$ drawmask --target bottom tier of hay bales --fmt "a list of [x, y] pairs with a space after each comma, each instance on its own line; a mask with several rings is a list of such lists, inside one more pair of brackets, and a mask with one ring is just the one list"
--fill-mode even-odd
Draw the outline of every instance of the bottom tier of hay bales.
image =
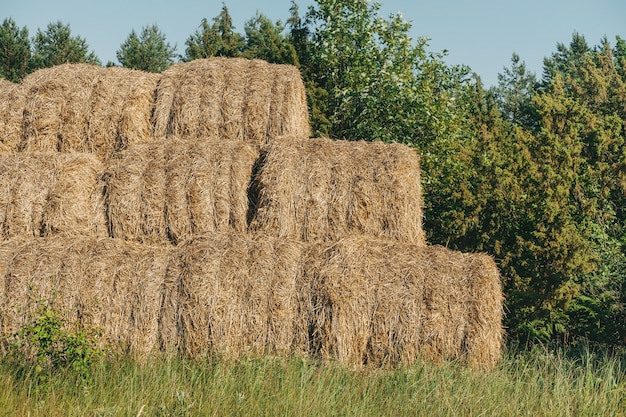
[[39, 317], [42, 302], [47, 304], [57, 312], [66, 325], [76, 329], [96, 330], [102, 334], [101, 342], [115, 351], [128, 353], [134, 358], [143, 359], [158, 346], [158, 336], [165, 277], [171, 264], [170, 253], [165, 250], [106, 238], [52, 238], [13, 240], [0, 243], [0, 273], [0, 335], [10, 336]]
[[111, 237], [151, 244], [178, 244], [194, 237], [212, 233], [234, 231], [242, 233], [247, 230], [248, 202], [248, 188], [254, 165], [259, 154], [249, 143], [233, 141], [201, 141], [169, 138], [142, 145], [121, 153], [118, 160], [111, 164], [106, 175], [106, 191], [107, 213]]
[[381, 366], [408, 365], [418, 360], [440, 361], [458, 360], [477, 368], [492, 368], [499, 358], [502, 339], [502, 296], [498, 272], [492, 259], [485, 255], [454, 252], [441, 247], [422, 247], [353, 236], [331, 244], [308, 244], [261, 235], [253, 237], [231, 233], [221, 233], [195, 239], [176, 247], [156, 247], [110, 238], [69, 239], [56, 237], [0, 242], [0, 335], [11, 335], [30, 322], [37, 313], [38, 303], [43, 300], [52, 304], [67, 322], [101, 331], [104, 343], [143, 359], [152, 351], [179, 352], [195, 358], [215, 354], [231, 357], [299, 354], [352, 366]]
[[13, 155], [0, 155], [0, 240], [18, 236], [33, 237], [53, 235], [84, 236], [82, 235], [107, 236], [107, 230], [104, 207], [102, 175], [103, 169], [101, 162], [94, 156], [89, 154], [46, 152], [42, 153], [20, 153]]

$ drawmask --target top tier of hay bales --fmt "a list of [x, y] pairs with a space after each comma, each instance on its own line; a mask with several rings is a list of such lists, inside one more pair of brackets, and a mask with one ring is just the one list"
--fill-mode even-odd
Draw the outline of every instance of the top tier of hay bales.
[[219, 58], [200, 59], [187, 63], [175, 64], [163, 72], [157, 90], [154, 117], [154, 134], [155, 138], [173, 136], [184, 138], [248, 141], [262, 149], [271, 138], [283, 135], [310, 136], [305, 88], [299, 72], [294, 66], [271, 64], [261, 60], [249, 60], [241, 58]]
[[154, 92], [160, 75], [122, 68], [108, 68], [87, 64], [66, 64], [38, 70], [28, 75], [22, 82], [25, 96], [24, 100], [21, 139], [17, 150], [28, 151], [91, 152], [103, 159], [109, 159], [114, 152], [126, 148], [132, 143], [150, 141], [152, 132], [151, 117], [154, 105]]
[[2, 78], [0, 78], [0, 154], [11, 153], [16, 151], [21, 140], [22, 116], [25, 101], [24, 90], [21, 84], [16, 84]]
[[395, 240], [425, 246], [425, 238], [422, 228], [422, 198], [419, 161], [416, 151], [402, 144], [385, 144], [381, 142], [354, 142], [325, 139], [281, 138], [270, 145], [261, 160], [254, 182], [253, 192], [257, 194], [256, 208], [249, 228], [255, 232], [262, 232], [279, 237], [298, 239], [308, 242], [333, 241], [354, 233]]

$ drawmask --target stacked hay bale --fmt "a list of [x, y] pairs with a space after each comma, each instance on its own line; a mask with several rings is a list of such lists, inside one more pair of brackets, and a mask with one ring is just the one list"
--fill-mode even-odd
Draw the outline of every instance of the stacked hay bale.
[[69, 153], [18, 153], [13, 155], [0, 155], [0, 237], [4, 240], [16, 237], [38, 237], [56, 235], [62, 235], [70, 237], [83, 236], [108, 236], [104, 210], [102, 171], [102, 164], [94, 155]]
[[16, 151], [19, 145], [21, 139], [22, 117], [25, 99], [24, 90], [21, 84], [12, 83], [0, 77], [0, 154], [12, 153]]
[[189, 63], [175, 64], [163, 72], [156, 94], [154, 117], [154, 136], [199, 139], [218, 139], [224, 141], [246, 141], [262, 149], [271, 139], [284, 135], [309, 136], [310, 130], [305, 88], [299, 72], [293, 66], [273, 64], [260, 60], [249, 60], [241, 58], [210, 58], [196, 60]]
[[219, 233], [188, 242], [179, 248], [181, 274], [178, 289], [178, 308], [180, 341], [185, 353], [193, 356], [217, 352], [223, 355], [238, 357], [244, 355], [289, 354], [295, 351], [307, 353], [307, 346], [301, 344], [307, 340], [308, 323], [299, 303], [303, 276], [304, 245], [295, 241], [259, 236], [253, 237], [235, 233]]
[[27, 76], [22, 82], [25, 93], [21, 138], [18, 150], [31, 151], [91, 152], [105, 160], [113, 156], [114, 152], [128, 147], [133, 143], [147, 142], [151, 139], [151, 116], [154, 105], [154, 92], [160, 75], [120, 68], [103, 68], [99, 66], [87, 64], [66, 64], [49, 68], [41, 69]]
[[125, 352], [142, 361], [159, 346], [159, 327], [170, 326], [162, 316], [162, 307], [167, 274], [178, 274], [168, 268], [175, 264], [170, 261], [171, 253], [163, 249], [109, 238], [52, 236], [38, 239], [14, 239], [0, 243], [0, 332], [1, 336], [10, 336], [39, 317], [41, 302], [45, 302], [58, 313], [61, 320], [75, 330], [97, 330], [102, 332], [101, 344], [119, 352]]
[[498, 360], [502, 334], [500, 330], [502, 298], [498, 271], [492, 259], [486, 255], [464, 254], [436, 246], [419, 246], [391, 240], [373, 240], [369, 237], [354, 235], [335, 242], [315, 245], [307, 260], [306, 271], [313, 274], [309, 279], [311, 296], [315, 301], [311, 322], [316, 334], [311, 343], [318, 356], [352, 365], [368, 364], [381, 365], [411, 364], [419, 359], [438, 361], [460, 359], [475, 367], [491, 368]]
[[385, 144], [381, 142], [356, 142], [290, 137], [272, 142], [260, 163], [253, 184], [253, 192], [256, 196], [256, 206], [251, 225], [251, 231], [273, 234], [281, 238], [301, 239], [306, 242], [335, 241], [347, 235], [361, 234], [377, 238], [386, 238], [424, 246], [426, 242], [422, 226], [422, 197], [418, 156], [413, 149], [401, 144]]
[[246, 234], [248, 210], [248, 187], [258, 153], [252, 145], [242, 141], [225, 141], [207, 140], [199, 142], [195, 140], [170, 138], [158, 140], [142, 146], [137, 146], [119, 155], [119, 159], [110, 165], [106, 173], [106, 204], [111, 237], [153, 244], [179, 244], [198, 236], [231, 230]]

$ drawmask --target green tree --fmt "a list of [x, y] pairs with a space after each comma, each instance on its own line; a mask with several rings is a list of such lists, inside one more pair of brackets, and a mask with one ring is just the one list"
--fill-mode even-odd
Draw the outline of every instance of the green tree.
[[213, 19], [213, 24], [210, 24], [206, 18], [202, 19], [200, 27], [196, 32], [189, 37], [185, 43], [187, 47], [183, 60], [187, 62], [197, 59], [216, 56], [233, 57], [237, 57], [241, 55], [245, 45], [245, 41], [243, 36], [236, 32], [228, 9], [224, 3], [222, 9], [219, 15]]
[[279, 21], [275, 23], [262, 14], [257, 13], [255, 17], [247, 21], [244, 28], [246, 36], [243, 56], [247, 58], [257, 58], [265, 60], [271, 63], [288, 64], [298, 66], [298, 58], [294, 46], [284, 34], [285, 26]]
[[27, 74], [31, 53], [31, 47], [28, 30], [25, 26], [20, 30], [12, 18], [5, 19], [0, 27], [0, 76], [13, 82], [18, 82]]
[[455, 97], [464, 74], [464, 69], [450, 68], [444, 64], [442, 55], [426, 53], [427, 39], [421, 38], [414, 44], [409, 34], [410, 24], [397, 15], [385, 19], [377, 15], [381, 5], [363, 0], [318, 0], [316, 7], [310, 8], [307, 17], [307, 24], [313, 28], [310, 47], [311, 55], [308, 65], [312, 81], [327, 92], [326, 115], [332, 127], [329, 132], [331, 137], [404, 142], [418, 146], [422, 150], [440, 140], [451, 140], [460, 125], [456, 121]]
[[59, 21], [55, 23], [50, 23], [45, 31], [38, 30], [33, 40], [33, 51], [31, 61], [31, 69], [45, 68], [66, 63], [88, 63], [100, 65], [100, 62], [94, 52], [89, 52], [89, 48], [85, 39], [78, 36], [72, 36], [70, 26]]
[[533, 112], [534, 108], [532, 100], [537, 88], [538, 83], [534, 73], [528, 71], [525, 64], [515, 52], [511, 59], [511, 68], [504, 68], [504, 73], [498, 74], [498, 85], [490, 89], [494, 96], [503, 117], [516, 124], [532, 129], [537, 128], [537, 115]]
[[[444, 180], [437, 183], [430, 195], [431, 216], [426, 215], [425, 229], [440, 231], [430, 236], [431, 243], [443, 243], [457, 249], [487, 251], [497, 258], [503, 276], [507, 301], [506, 324], [512, 337], [548, 340], [575, 340], [586, 338], [605, 343], [619, 343], [626, 333], [624, 302], [625, 264], [624, 206], [625, 184], [624, 111], [625, 83], [607, 42], [594, 49], [588, 48], [579, 36], [574, 36], [572, 49], [559, 45], [558, 63], [545, 73], [553, 74], [535, 92], [530, 103], [536, 118], [536, 126], [531, 128], [500, 112], [503, 104], [498, 102], [498, 91], [484, 92], [479, 82], [473, 91], [465, 97], [470, 111], [463, 147], [453, 157], [462, 168], [452, 173], [444, 170]], [[514, 76], [500, 85], [503, 91], [513, 91], [517, 80]]]
[[143, 27], [139, 37], [133, 29], [116, 54], [118, 61], [125, 67], [144, 71], [148, 72], [159, 73], [168, 68], [174, 61], [176, 48], [171, 46], [166, 40], [166, 36], [161, 32], [157, 25]]

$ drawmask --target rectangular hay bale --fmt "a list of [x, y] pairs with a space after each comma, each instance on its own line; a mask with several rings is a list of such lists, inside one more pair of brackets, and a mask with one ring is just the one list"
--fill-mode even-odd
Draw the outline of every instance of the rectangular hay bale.
[[285, 137], [274, 141], [263, 154], [252, 187], [256, 200], [249, 230], [307, 242], [335, 241], [348, 234], [362, 234], [377, 238], [391, 239], [422, 246], [426, 244], [422, 224], [422, 196], [418, 155], [413, 149], [401, 144], [385, 144], [381, 142], [357, 142]]

